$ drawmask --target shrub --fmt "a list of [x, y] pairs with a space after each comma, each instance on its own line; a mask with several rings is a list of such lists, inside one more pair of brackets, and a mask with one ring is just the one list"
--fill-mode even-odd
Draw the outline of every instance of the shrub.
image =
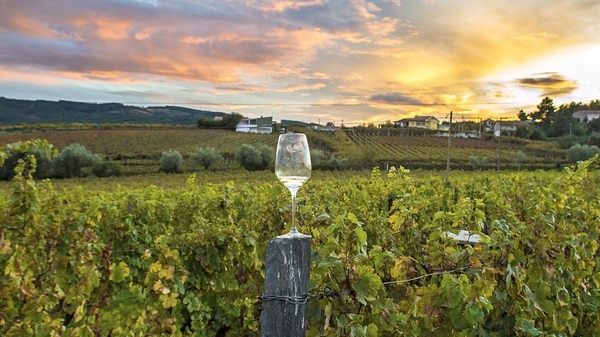
[[263, 166], [267, 169], [273, 165], [274, 165], [275, 157], [275, 148], [271, 146], [265, 145], [260, 145], [258, 149], [262, 159]]
[[571, 162], [575, 162], [584, 161], [591, 158], [600, 153], [600, 149], [598, 146], [594, 146], [577, 144], [570, 147], [566, 152], [567, 160]]
[[573, 135], [568, 135], [568, 134], [556, 138], [556, 142], [559, 148], [563, 149], [567, 149], [573, 146], [574, 145], [581, 143], [581, 141], [580, 137]]
[[100, 177], [121, 176], [122, 174], [122, 169], [120, 165], [113, 163], [109, 163], [103, 162], [97, 164], [92, 168], [92, 172], [95, 176]]
[[213, 148], [210, 147], [206, 148], [201, 148], [197, 149], [196, 153], [191, 156], [190, 158], [195, 164], [203, 167], [207, 170], [212, 166], [216, 165], [218, 163], [222, 162], [224, 159], [220, 152]]
[[546, 138], [545, 134], [540, 129], [536, 128], [537, 129], [532, 130], [531, 134], [529, 135], [529, 139], [532, 140], [545, 140]]
[[15, 175], [15, 169], [18, 165], [20, 160], [26, 161], [29, 156], [34, 156], [36, 163], [35, 171], [32, 174], [33, 178], [37, 179], [41, 179], [49, 177], [52, 171], [52, 160], [50, 155], [47, 150], [35, 148], [31, 148], [25, 152], [21, 152], [14, 149], [7, 150], [6, 154], [6, 158], [3, 165], [0, 168], [0, 180], [12, 180]]
[[515, 152], [511, 152], [511, 157], [512, 161], [516, 164], [518, 170], [520, 170], [523, 162], [527, 159], [527, 155], [522, 151], [517, 151]]
[[183, 156], [177, 151], [173, 150], [169, 150], [162, 153], [159, 161], [160, 167], [160, 172], [169, 173], [176, 173], [180, 172], [183, 164]]
[[589, 137], [587, 143], [588, 145], [593, 146], [591, 145], [600, 146], [600, 133], [598, 132], [592, 132]]
[[310, 152], [311, 162], [312, 168], [315, 168], [320, 167], [321, 163], [325, 158], [325, 155], [323, 151], [318, 149], [311, 149]]
[[253, 171], [262, 170], [268, 169], [273, 161], [274, 157], [274, 151], [273, 147], [265, 145], [261, 145], [258, 149], [251, 145], [244, 144], [236, 150], [235, 157], [238, 163], [245, 169], [249, 171]]
[[331, 170], [343, 170], [347, 168], [348, 168], [348, 159], [346, 158], [337, 158], [333, 155], [331, 155], [331, 156], [327, 163], [327, 168]]
[[471, 165], [472, 165], [474, 169], [482, 170], [486, 168], [488, 164], [488, 158], [486, 157], [479, 157], [472, 155], [470, 156], [469, 157], [469, 161]]
[[86, 148], [83, 145], [75, 143], [64, 148], [53, 161], [54, 169], [60, 177], [69, 178], [80, 176], [82, 168], [93, 166], [101, 162], [101, 159]]

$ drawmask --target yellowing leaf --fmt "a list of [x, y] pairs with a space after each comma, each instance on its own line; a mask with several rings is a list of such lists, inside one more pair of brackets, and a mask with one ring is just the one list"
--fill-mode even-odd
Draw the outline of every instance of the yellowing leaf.
[[154, 273], [159, 272], [162, 268], [162, 263], [161, 265], [160, 261], [157, 261], [150, 265], [149, 270], [150, 273]]
[[177, 304], [177, 295], [176, 293], [173, 293], [169, 294], [164, 294], [159, 296], [159, 299], [162, 304], [163, 308], [167, 309], [168, 308], [175, 307]]
[[110, 268], [111, 273], [110, 276], [110, 280], [116, 282], [121, 282], [126, 278], [129, 276], [130, 272], [128, 265], [124, 262], [122, 261], [117, 264], [112, 264]]
[[173, 279], [175, 267], [173, 266], [169, 266], [165, 269], [163, 269], [158, 272], [159, 277], [162, 278], [169, 280], [169, 279]]

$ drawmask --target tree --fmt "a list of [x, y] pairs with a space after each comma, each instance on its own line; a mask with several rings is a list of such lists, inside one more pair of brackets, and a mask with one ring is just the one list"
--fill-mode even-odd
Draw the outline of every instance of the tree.
[[261, 155], [261, 157], [263, 161], [263, 165], [267, 168], [274, 164], [275, 158], [275, 148], [272, 146], [266, 145], [262, 144], [264, 145], [260, 145], [258, 149]]
[[591, 145], [600, 146], [600, 133], [598, 132], [592, 132], [589, 137], [587, 143], [589, 145]]
[[53, 165], [55, 170], [60, 177], [69, 178], [80, 176], [82, 168], [93, 166], [101, 162], [100, 158], [82, 145], [77, 143], [75, 143], [64, 148], [53, 161]]
[[325, 155], [323, 151], [318, 149], [311, 149], [310, 152], [311, 162], [312, 168], [316, 168], [320, 166], [322, 161], [325, 159]]
[[517, 165], [517, 169], [520, 170], [522, 166], [522, 163], [527, 159], [527, 155], [522, 151], [518, 151], [514, 152], [511, 152], [511, 158], [513, 162]]
[[244, 144], [236, 150], [235, 157], [238, 163], [245, 169], [249, 171], [266, 170], [273, 161], [274, 155], [274, 148], [270, 146], [265, 145], [261, 145], [258, 149], [251, 145], [247, 144]]
[[232, 130], [236, 130], [236, 127], [239, 123], [243, 117], [242, 115], [238, 113], [233, 112], [224, 116], [223, 117], [223, 126], [225, 129]]
[[31, 173], [34, 179], [41, 179], [49, 177], [52, 167], [52, 163], [50, 155], [44, 150], [32, 148], [24, 152], [20, 152], [12, 150], [8, 152], [7, 158], [1, 168], [0, 166], [0, 180], [11, 180], [15, 175], [15, 169], [21, 160], [26, 161], [29, 156], [34, 156], [36, 163], [35, 171]]
[[93, 166], [92, 171], [93, 174], [98, 177], [104, 177], [117, 176], [115, 177], [121, 176], [123, 172], [121, 166], [115, 163], [100, 162]]
[[201, 118], [197, 120], [197, 128], [215, 128], [231, 130], [235, 130], [238, 124], [243, 117], [242, 115], [238, 113], [233, 112], [223, 116], [222, 120], [217, 120], [209, 118]]
[[527, 112], [526, 114], [523, 110], [520, 110], [517, 116], [520, 121], [526, 121], [528, 118]]
[[193, 154], [190, 159], [197, 165], [204, 167], [207, 170], [212, 166], [216, 165], [224, 160], [223, 156], [221, 155], [219, 151], [211, 147], [201, 148], [197, 149], [196, 153]]
[[600, 132], [600, 118], [598, 118], [587, 122], [587, 124], [589, 131], [594, 132]]
[[183, 156], [178, 151], [174, 150], [168, 150], [170, 151], [163, 152], [159, 160], [160, 168], [159, 167], [160, 172], [169, 173], [176, 173], [180, 172], [183, 164]]
[[33, 178], [38, 179], [46, 178], [50, 176], [52, 169], [52, 160], [57, 152], [53, 147], [53, 145], [44, 140], [37, 139], [24, 142], [19, 142], [10, 144], [0, 149], [0, 180], [10, 180], [16, 175], [15, 168], [20, 165], [26, 170], [22, 173], [27, 174], [31, 173]]
[[596, 146], [590, 146], [586, 144], [582, 145], [581, 144], [577, 144], [570, 147], [566, 152], [567, 160], [574, 163], [580, 161], [584, 161], [593, 157], [596, 155], [600, 154], [600, 148]]
[[472, 165], [474, 169], [482, 170], [486, 168], [488, 164], [488, 158], [486, 157], [480, 157], [472, 155], [470, 156], [469, 157], [469, 161], [471, 165]]
[[520, 126], [516, 128], [514, 136], [520, 138], [528, 138], [529, 134], [529, 127], [525, 126]]
[[333, 155], [332, 154], [329, 160], [328, 159], [327, 165], [330, 170], [343, 170], [347, 168], [349, 164], [348, 163], [348, 158], [337, 158]]
[[529, 135], [529, 139], [532, 140], [544, 140], [546, 137], [543, 131], [537, 127], [535, 127], [531, 132]]
[[556, 116], [556, 110], [554, 106], [553, 100], [549, 97], [545, 97], [539, 105], [537, 105], [537, 111], [533, 112], [531, 116], [534, 121], [540, 119], [544, 128], [544, 131], [546, 131], [554, 121], [554, 119]]

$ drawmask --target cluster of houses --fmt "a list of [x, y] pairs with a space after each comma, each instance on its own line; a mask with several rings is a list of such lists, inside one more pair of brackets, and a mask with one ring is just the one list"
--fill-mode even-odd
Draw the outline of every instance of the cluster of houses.
[[[398, 128], [412, 128], [432, 130], [445, 131], [449, 129], [445, 126], [434, 116], [416, 116], [408, 118], [404, 118], [394, 122], [393, 125]], [[513, 134], [519, 127], [527, 127], [531, 121], [507, 120], [500, 120], [486, 119], [481, 122], [481, 131], [486, 132], [493, 132], [496, 137], [502, 134]], [[272, 133], [274, 130], [273, 117], [262, 117], [258, 118], [243, 118], [236, 127], [236, 132], [257, 133]], [[584, 110], [573, 113], [573, 117], [581, 121], [588, 121], [600, 118], [600, 110]], [[305, 125], [309, 128], [319, 131], [334, 131], [336, 126], [330, 125], [323, 126], [321, 125], [312, 123]]]

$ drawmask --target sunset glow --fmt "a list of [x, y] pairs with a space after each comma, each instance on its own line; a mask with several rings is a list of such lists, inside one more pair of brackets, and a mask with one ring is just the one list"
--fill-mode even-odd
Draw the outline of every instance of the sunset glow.
[[547, 95], [558, 104], [600, 99], [600, 3], [596, 1], [546, 0], [519, 1], [419, 0], [350, 0], [346, 1], [304, 0], [297, 1], [259, 0], [154, 1], [128, 0], [103, 1], [81, 0], [30, 1], [0, 0], [0, 95], [7, 98], [110, 102], [144, 106], [157, 105], [177, 105], [206, 110], [240, 113], [248, 117], [271, 116], [276, 120], [286, 119], [339, 124], [382, 123], [418, 114], [428, 114], [443, 119], [452, 111], [463, 118], [516, 117], [519, 110], [531, 111]]

